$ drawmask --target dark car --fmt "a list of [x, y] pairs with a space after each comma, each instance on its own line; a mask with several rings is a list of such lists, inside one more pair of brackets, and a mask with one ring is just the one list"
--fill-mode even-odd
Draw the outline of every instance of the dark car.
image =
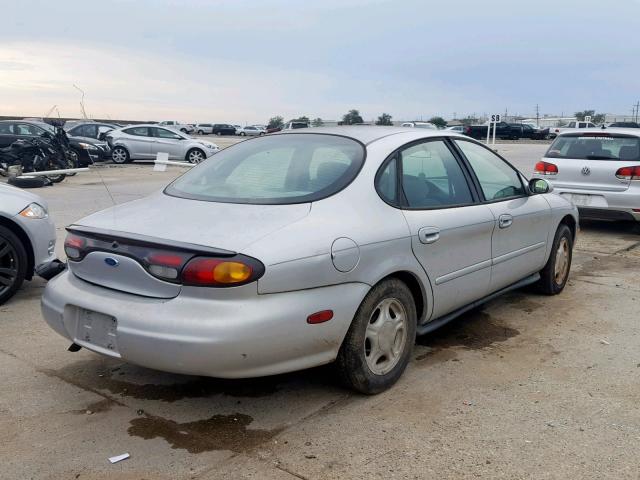
[[120, 128], [120, 126], [116, 124], [101, 123], [95, 122], [88, 122], [84, 123], [74, 123], [68, 129], [65, 124], [65, 130], [69, 136], [91, 138], [99, 140], [103, 140], [108, 132], [115, 129]]
[[[505, 122], [499, 122], [495, 124], [495, 137], [501, 139], [509, 139], [516, 140], [520, 138], [521, 136], [522, 129], [513, 127], [512, 125]], [[469, 126], [466, 126], [463, 132], [466, 135], [479, 140], [487, 138], [488, 130], [488, 125], [473, 125]], [[493, 131], [494, 127], [492, 125], [491, 134], [493, 137]]]
[[[48, 133], [52, 135], [55, 134], [55, 127], [43, 122], [20, 120], [8, 120], [6, 121], [0, 121], [0, 148], [9, 146], [17, 140], [35, 137], [41, 137]], [[97, 140], [93, 138], [68, 136], [69, 146], [77, 156], [77, 163], [79, 167], [84, 167], [99, 159], [110, 158], [110, 150], [106, 142]]]
[[539, 140], [548, 138], [549, 134], [549, 128], [537, 128], [529, 124], [509, 124], [513, 130], [518, 132], [518, 136], [521, 138], [534, 139]]
[[234, 135], [236, 134], [236, 130], [235, 126], [227, 124], [214, 124], [212, 128], [212, 134], [221, 135]]
[[639, 124], [635, 122], [615, 122], [611, 124], [610, 123], [609, 128], [640, 128]]

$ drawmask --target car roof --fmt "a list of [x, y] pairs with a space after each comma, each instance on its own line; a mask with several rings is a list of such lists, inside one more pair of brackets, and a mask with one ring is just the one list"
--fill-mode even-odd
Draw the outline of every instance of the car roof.
[[277, 133], [277, 135], [300, 134], [326, 134], [337, 135], [352, 138], [366, 145], [370, 144], [380, 139], [393, 135], [405, 133], [411, 133], [415, 134], [420, 138], [435, 136], [460, 136], [441, 130], [433, 130], [421, 129], [417, 130], [411, 127], [396, 127], [374, 126], [339, 126], [335, 127], [315, 127], [293, 130], [288, 130], [285, 132]]

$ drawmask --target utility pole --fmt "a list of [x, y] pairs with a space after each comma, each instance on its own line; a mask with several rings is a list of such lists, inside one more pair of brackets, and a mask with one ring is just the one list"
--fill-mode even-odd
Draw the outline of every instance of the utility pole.
[[540, 105], [536, 104], [536, 124], [537, 128], [540, 128], [539, 123], [539, 106]]
[[634, 117], [636, 124], [638, 121], [638, 116], [640, 108], [640, 101], [639, 101], [634, 105], [635, 115], [634, 113]]
[[508, 112], [508, 111], [506, 107], [505, 106], [504, 121], [505, 122], [509, 121], [507, 120]]

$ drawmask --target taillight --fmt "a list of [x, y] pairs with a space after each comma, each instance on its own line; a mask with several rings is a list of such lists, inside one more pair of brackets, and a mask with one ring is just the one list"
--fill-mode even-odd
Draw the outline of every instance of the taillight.
[[149, 272], [155, 276], [168, 280], [176, 280], [178, 277], [179, 271], [182, 266], [189, 257], [188, 255], [170, 252], [161, 252], [153, 251], [145, 257]]
[[231, 258], [226, 258], [196, 257], [189, 261], [182, 271], [182, 281], [183, 285], [200, 286], [226, 287], [243, 285], [254, 281], [261, 277], [264, 272], [264, 266], [258, 261], [249, 257], [239, 255]]
[[640, 180], [640, 166], [630, 166], [626, 167], [622, 167], [616, 171], [616, 177], [620, 179], [631, 180]]
[[68, 234], [65, 240], [64, 245], [64, 249], [67, 256], [71, 259], [79, 259], [82, 255], [82, 249], [86, 246], [86, 242], [85, 238], [77, 236], [73, 234]]
[[539, 174], [546, 175], [554, 175], [558, 174], [558, 168], [555, 164], [547, 162], [541, 161], [537, 162], [534, 168], [534, 172]]

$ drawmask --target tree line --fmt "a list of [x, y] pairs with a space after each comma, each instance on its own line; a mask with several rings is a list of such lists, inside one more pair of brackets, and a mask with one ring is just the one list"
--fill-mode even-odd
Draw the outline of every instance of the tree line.
[[[342, 120], [338, 123], [342, 125], [353, 125], [364, 124], [365, 122], [358, 109], [352, 109], [342, 116]], [[304, 122], [316, 127], [324, 126], [324, 122], [322, 118], [318, 117], [311, 120], [308, 116], [300, 116], [300, 117], [292, 119], [287, 122]], [[393, 126], [393, 116], [387, 113], [382, 113], [375, 122], [375, 125], [388, 126]], [[285, 125], [284, 117], [280, 116], [273, 116], [268, 121], [267, 128], [281, 128]], [[442, 117], [436, 116], [429, 119], [428, 122], [433, 124], [440, 128], [446, 127], [447, 123]]]

